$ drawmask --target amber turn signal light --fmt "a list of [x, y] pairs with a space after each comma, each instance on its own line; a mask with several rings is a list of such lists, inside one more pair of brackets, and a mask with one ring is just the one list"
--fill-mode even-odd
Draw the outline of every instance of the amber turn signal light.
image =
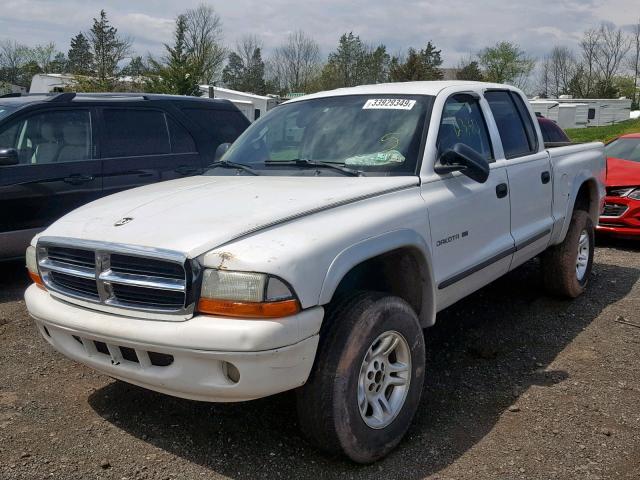
[[277, 318], [289, 316], [300, 312], [300, 306], [297, 300], [292, 299], [270, 302], [243, 302], [200, 298], [197, 309], [200, 313], [223, 316], [234, 317], [257, 318]]

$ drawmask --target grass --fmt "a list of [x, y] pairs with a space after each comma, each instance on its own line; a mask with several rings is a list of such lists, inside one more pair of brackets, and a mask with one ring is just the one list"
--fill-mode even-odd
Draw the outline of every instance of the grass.
[[598, 141], [607, 142], [621, 135], [631, 133], [640, 133], [640, 119], [634, 119], [607, 126], [597, 127], [592, 127], [573, 129], [566, 129], [567, 134], [573, 142], [583, 142]]

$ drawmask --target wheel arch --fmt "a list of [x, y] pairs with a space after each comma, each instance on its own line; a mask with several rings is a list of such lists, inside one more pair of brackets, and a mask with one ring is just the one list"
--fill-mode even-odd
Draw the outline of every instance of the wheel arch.
[[324, 279], [319, 299], [319, 305], [329, 304], [336, 296], [350, 290], [368, 289], [387, 292], [402, 298], [412, 306], [419, 318], [422, 327], [432, 326], [435, 321], [435, 293], [430, 252], [424, 239], [414, 230], [403, 229], [372, 237], [350, 246], [339, 253], [332, 262]]
[[600, 205], [601, 193], [596, 179], [591, 176], [580, 176], [574, 184], [571, 192], [560, 237], [560, 241], [564, 240], [568, 231], [571, 221], [574, 210], [582, 210], [588, 213], [594, 225], [598, 223], [600, 212]]

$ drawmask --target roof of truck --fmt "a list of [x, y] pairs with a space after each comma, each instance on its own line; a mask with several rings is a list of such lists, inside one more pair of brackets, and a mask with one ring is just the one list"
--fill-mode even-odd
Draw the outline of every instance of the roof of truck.
[[462, 87], [466, 86], [471, 87], [510, 89], [516, 88], [514, 87], [502, 84], [457, 80], [452, 80], [448, 81], [424, 81], [402, 82], [386, 83], [356, 86], [320, 92], [295, 98], [286, 103], [293, 102], [302, 101], [314, 98], [319, 98], [335, 96], [352, 95], [398, 94], [421, 95], [430, 95], [435, 96], [443, 90], [450, 87]]

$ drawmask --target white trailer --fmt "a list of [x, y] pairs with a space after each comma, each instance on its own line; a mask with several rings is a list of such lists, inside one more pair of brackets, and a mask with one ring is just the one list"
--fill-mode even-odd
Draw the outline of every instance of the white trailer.
[[49, 93], [58, 91], [62, 91], [67, 87], [75, 84], [75, 78], [73, 75], [57, 74], [35, 74], [32, 79], [29, 91], [31, 93]]
[[276, 98], [238, 91], [210, 85], [200, 85], [200, 89], [205, 97], [227, 99], [236, 105], [249, 120], [253, 122], [265, 114], [269, 110], [277, 105], [278, 101]]
[[561, 104], [584, 104], [587, 109], [587, 121], [586, 126], [602, 126], [609, 125], [629, 120], [631, 107], [631, 99], [622, 98], [620, 99], [583, 99], [561, 98], [556, 100]]

